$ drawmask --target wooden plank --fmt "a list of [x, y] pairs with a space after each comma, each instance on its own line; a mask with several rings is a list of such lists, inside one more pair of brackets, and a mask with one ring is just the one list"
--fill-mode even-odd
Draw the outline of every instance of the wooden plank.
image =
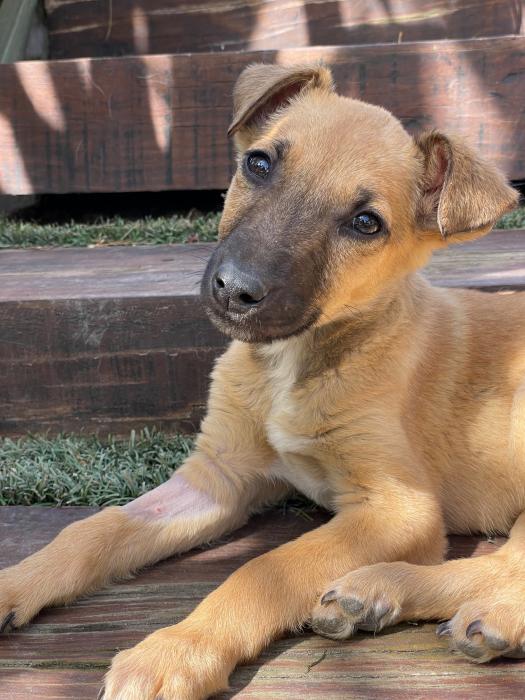
[[[199, 601], [246, 561], [297, 536], [326, 521], [327, 515], [319, 511], [309, 520], [291, 512], [274, 511], [256, 517], [246, 526], [216, 546], [170, 559], [142, 573], [133, 580], [115, 585], [69, 606], [43, 611], [31, 626], [2, 638], [0, 660], [0, 679], [3, 697], [24, 700], [30, 695], [34, 699], [89, 700], [95, 697], [106, 667], [115, 651], [132, 645], [157, 628], [176, 622], [186, 616]], [[345, 698], [394, 700], [417, 697], [426, 700], [515, 699], [525, 693], [525, 661], [504, 661], [480, 667], [448, 653], [445, 641], [436, 637], [434, 624], [398, 625], [378, 635], [359, 633], [349, 642], [334, 642], [307, 633], [277, 641], [255, 661], [236, 670], [231, 679], [231, 689], [219, 698], [310, 700]], [[44, 545], [66, 524], [96, 511], [88, 508], [53, 509], [34, 507], [0, 507], [0, 530], [4, 545], [0, 551], [0, 566], [10, 565]], [[475, 556], [493, 551], [505, 540], [500, 537], [494, 545], [483, 538], [452, 537], [450, 556]]]
[[[28, 432], [63, 431], [123, 434], [149, 425], [169, 430], [196, 432], [205, 407], [209, 374], [214, 362], [229, 341], [208, 322], [199, 299], [199, 281], [214, 244], [3, 251], [0, 262], [0, 434], [15, 436]], [[425, 272], [434, 284], [498, 291], [525, 289], [525, 230], [496, 232], [481, 240], [439, 252]]]
[[347, 45], [449, 39], [465, 39], [521, 33], [521, 14], [517, 9], [516, 3], [508, 0], [460, 0], [452, 3], [448, 0], [394, 0], [388, 3], [338, 2], [331, 0], [271, 0], [264, 2], [249, 0], [227, 0], [213, 3], [208, 0], [194, 0], [190, 3], [179, 0], [150, 0], [139, 5], [133, 0], [79, 0], [47, 0], [46, 6], [50, 36], [50, 56], [58, 59], [143, 54], [272, 49], [303, 47], [311, 45]]
[[525, 179], [525, 106], [521, 97], [525, 89], [525, 36], [504, 38], [347, 47], [341, 46], [213, 54], [209, 53], [45, 62], [26, 62], [0, 66], [0, 84], [10, 87], [0, 92], [0, 192], [10, 194], [187, 189], [222, 189], [228, 185], [233, 159], [226, 132], [231, 115], [231, 90], [240, 70], [253, 61], [278, 62], [284, 64], [323, 60], [332, 65], [340, 92], [385, 106], [396, 114], [411, 132], [437, 127], [466, 135], [483, 154], [497, 163], [512, 179]]

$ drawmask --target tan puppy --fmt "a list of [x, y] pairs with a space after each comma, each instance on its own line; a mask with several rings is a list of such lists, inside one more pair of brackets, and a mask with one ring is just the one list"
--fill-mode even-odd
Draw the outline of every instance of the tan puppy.
[[[194, 453], [169, 482], [122, 508], [111, 508], [65, 529], [48, 547], [0, 574], [0, 613], [4, 628], [26, 624], [42, 607], [64, 603], [133, 570], [217, 536], [240, 525], [254, 511], [295, 487], [335, 513], [330, 523], [244, 565], [179, 624], [159, 631], [115, 658], [102, 695], [106, 700], [178, 700], [204, 698], [225, 687], [234, 665], [255, 655], [274, 638], [313, 619], [314, 629], [334, 637], [350, 636], [355, 628], [376, 629], [407, 619], [449, 619], [441, 629], [467, 657], [480, 661], [525, 653], [525, 478], [525, 295], [500, 296], [432, 288], [414, 271], [424, 264], [434, 249], [486, 234], [501, 214], [516, 205], [517, 196], [500, 174], [460, 142], [436, 132], [414, 141], [386, 110], [335, 95], [329, 71], [319, 66], [286, 68], [260, 65], [248, 68], [237, 82], [233, 125], [240, 163], [227, 196], [218, 245], [203, 279], [203, 297], [215, 322], [235, 339], [214, 370], [208, 412]], [[510, 542], [494, 555], [442, 564], [447, 532], [510, 532]]]

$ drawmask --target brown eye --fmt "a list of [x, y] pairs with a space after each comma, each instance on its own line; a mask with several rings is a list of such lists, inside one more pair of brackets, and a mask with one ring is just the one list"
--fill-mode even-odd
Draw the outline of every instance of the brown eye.
[[250, 175], [251, 175], [258, 179], [263, 180], [267, 179], [271, 171], [272, 166], [271, 159], [263, 152], [254, 152], [247, 154], [245, 160], [245, 166]]
[[352, 220], [352, 228], [360, 234], [367, 235], [373, 235], [381, 232], [382, 228], [382, 223], [378, 216], [372, 213], [365, 212], [355, 216]]

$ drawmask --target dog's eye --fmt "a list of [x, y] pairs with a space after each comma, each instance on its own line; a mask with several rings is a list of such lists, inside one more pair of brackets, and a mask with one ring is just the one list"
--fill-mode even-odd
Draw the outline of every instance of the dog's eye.
[[250, 174], [258, 179], [263, 180], [267, 179], [271, 171], [272, 165], [270, 157], [265, 152], [251, 152], [246, 155], [245, 160], [245, 166]]
[[381, 232], [382, 228], [381, 220], [374, 214], [369, 212], [365, 212], [353, 217], [351, 224], [353, 229], [357, 232], [364, 235], [373, 235]]

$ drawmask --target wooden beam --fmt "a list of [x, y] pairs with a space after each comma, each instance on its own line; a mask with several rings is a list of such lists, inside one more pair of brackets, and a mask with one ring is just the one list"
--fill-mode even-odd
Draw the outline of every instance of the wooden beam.
[[[147, 426], [195, 432], [205, 409], [210, 369], [229, 341], [208, 322], [199, 299], [199, 283], [213, 244], [190, 245], [2, 251], [0, 263], [0, 435], [19, 435], [28, 432], [91, 432], [121, 434]], [[525, 231], [506, 231], [437, 253], [425, 274], [436, 284], [484, 289], [490, 291], [525, 289]]]
[[0, 3], [0, 63], [11, 63], [22, 59], [31, 27], [34, 12], [37, 6], [38, 0], [3, 0]]
[[340, 93], [385, 106], [399, 117], [411, 133], [435, 127], [466, 135], [485, 156], [495, 161], [513, 179], [525, 178], [525, 36], [493, 39], [411, 43], [395, 45], [317, 47], [276, 51], [151, 56], [47, 62], [27, 62], [0, 66], [0, 141], [0, 191], [9, 194], [226, 188], [232, 171], [233, 153], [225, 134], [231, 115], [231, 92], [237, 76], [247, 64], [258, 61], [288, 64], [323, 60], [332, 66]]
[[180, 0], [149, 0], [140, 4], [132, 0], [51, 0], [46, 0], [51, 58], [67, 59], [71, 58], [193, 52], [283, 49], [311, 46], [322, 46], [391, 43], [513, 35], [521, 32], [521, 15], [515, 3], [504, 0], [412, 0], [396, 0], [392, 2], [335, 2], [331, 0], [272, 0], [264, 2], [249, 0], [194, 0], [187, 2]]

